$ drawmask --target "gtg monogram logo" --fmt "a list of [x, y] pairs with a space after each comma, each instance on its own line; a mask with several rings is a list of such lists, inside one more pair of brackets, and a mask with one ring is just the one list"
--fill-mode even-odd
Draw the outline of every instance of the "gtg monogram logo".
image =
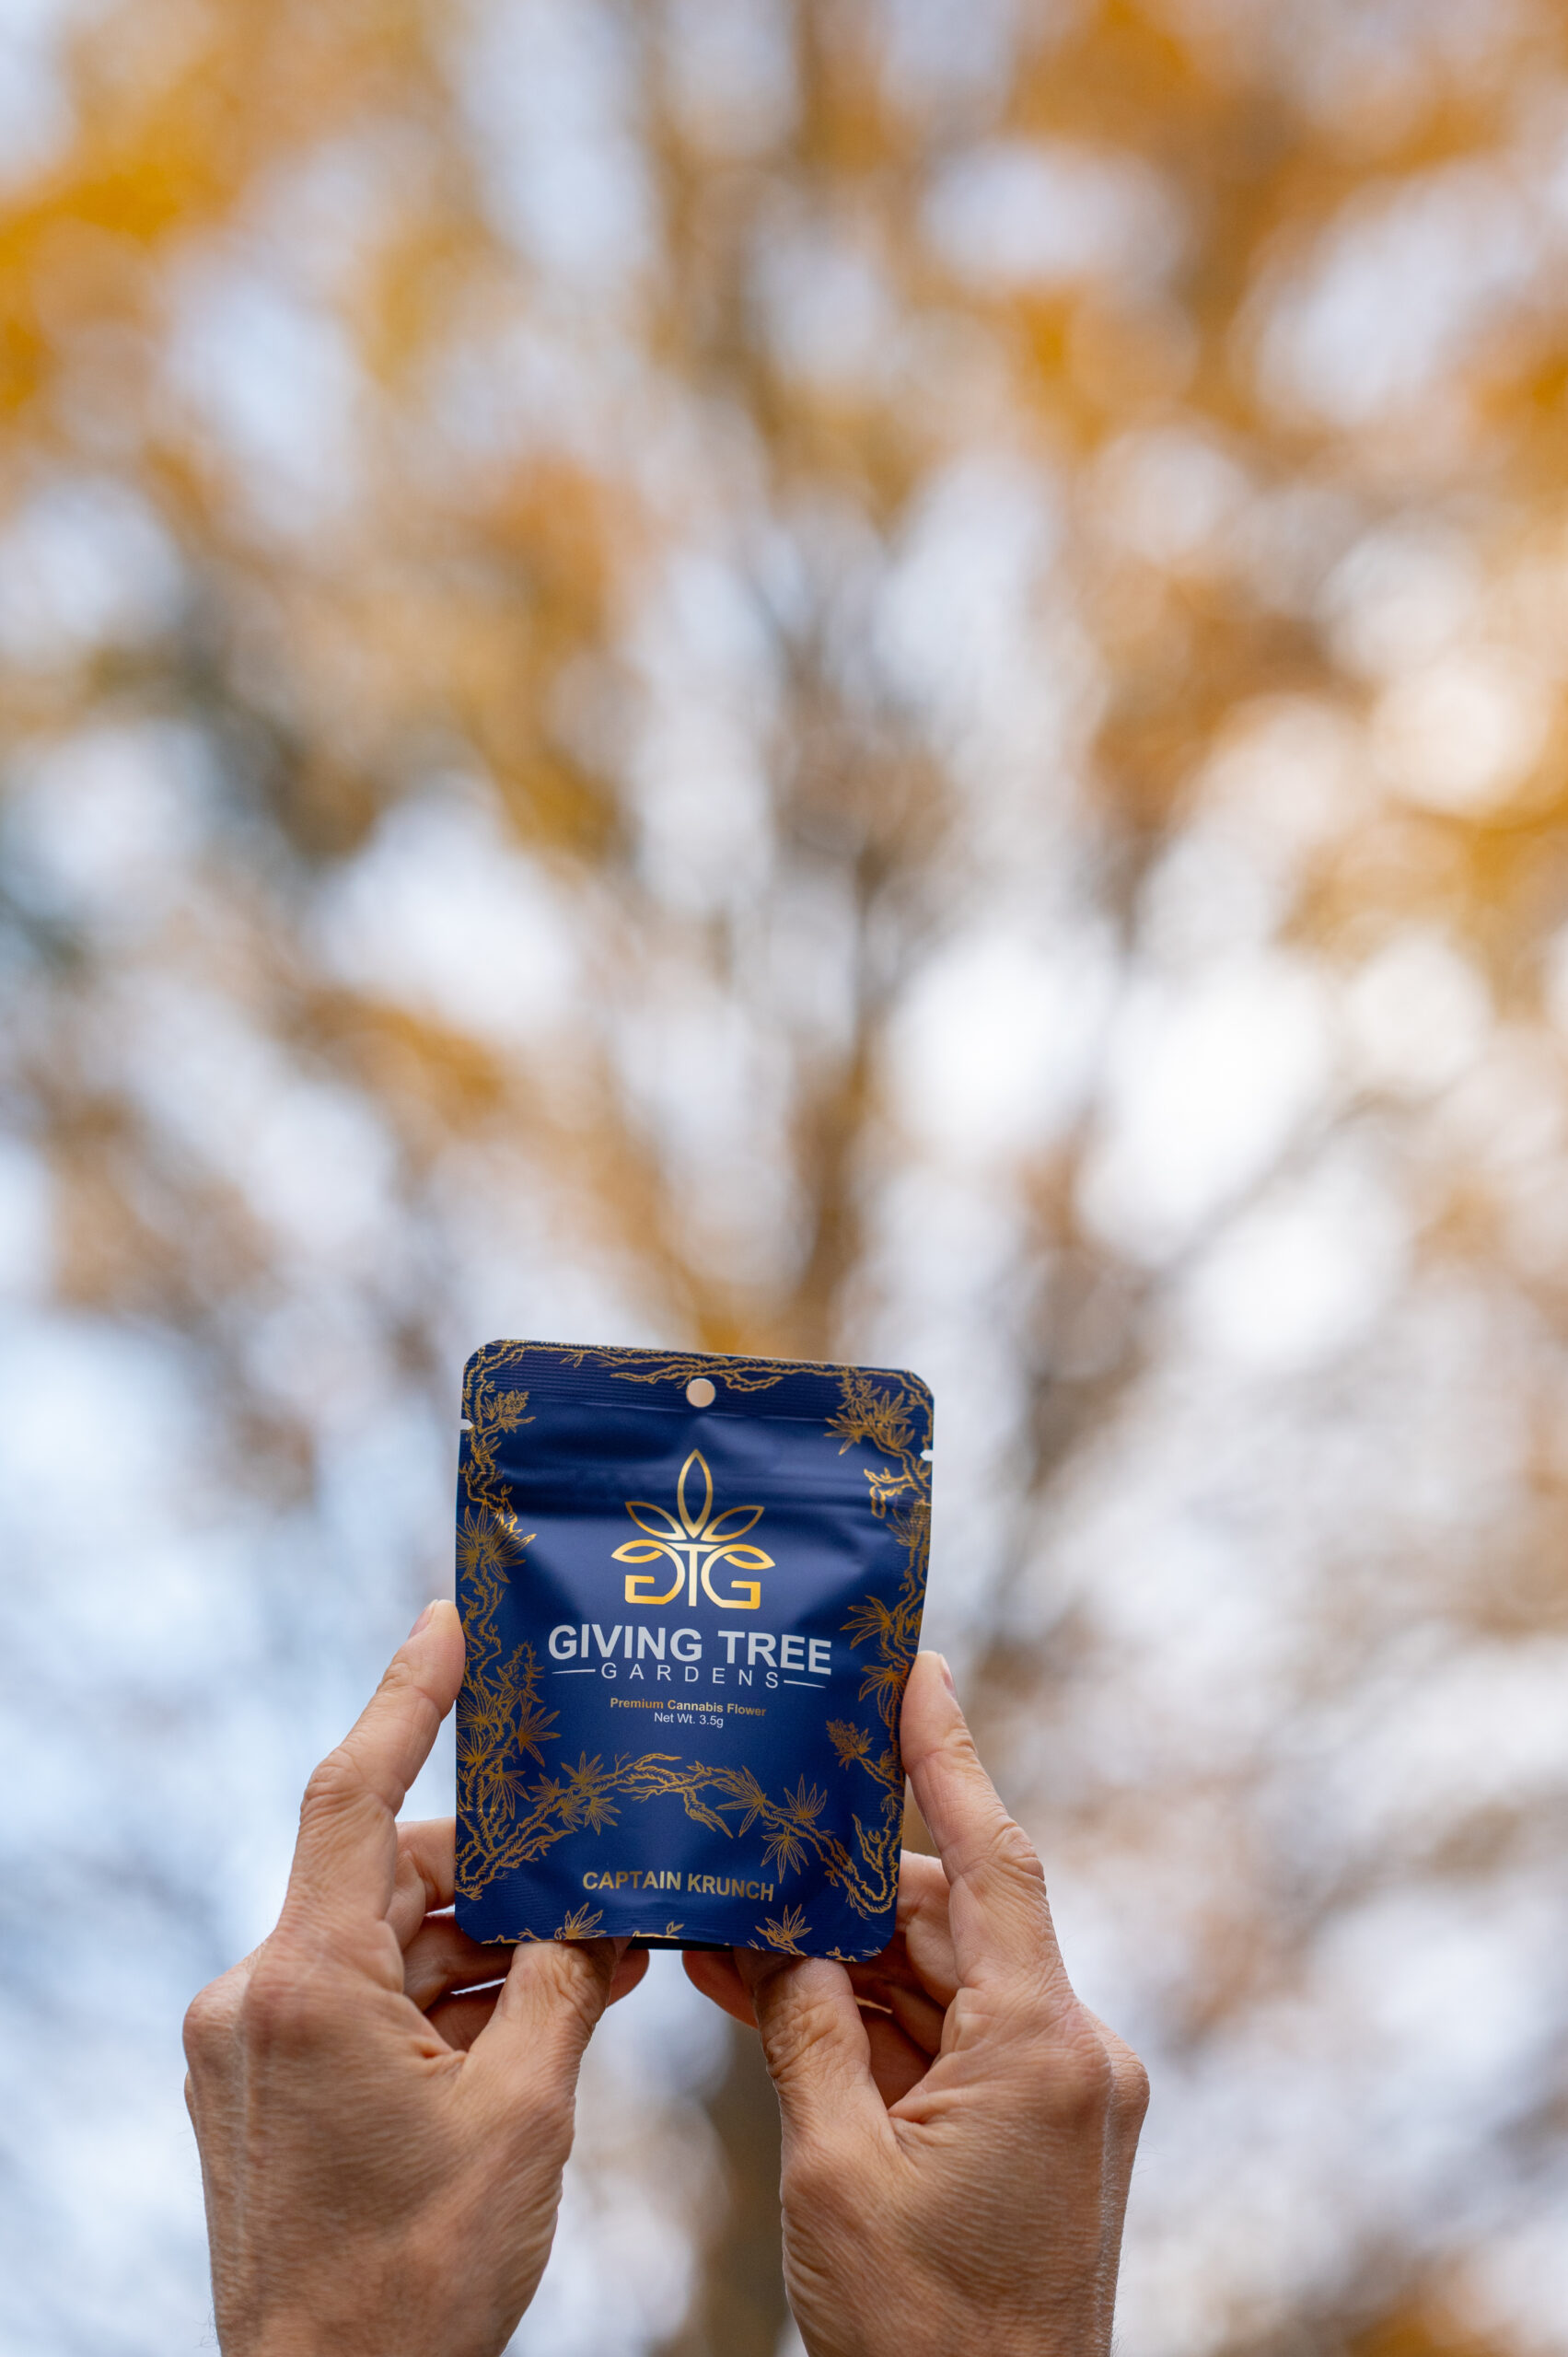
[[[652, 1572], [628, 1573], [623, 1585], [626, 1602], [654, 1608], [673, 1602], [684, 1584], [690, 1607], [696, 1606], [699, 1582], [709, 1599], [721, 1608], [759, 1609], [761, 1587], [758, 1580], [732, 1579], [730, 1595], [720, 1595], [712, 1583], [714, 1568], [726, 1564], [739, 1572], [759, 1572], [774, 1567], [774, 1560], [759, 1547], [738, 1544], [762, 1516], [762, 1506], [738, 1506], [714, 1516], [714, 1483], [710, 1468], [701, 1453], [693, 1449], [681, 1469], [677, 1486], [677, 1515], [648, 1501], [626, 1501], [626, 1512], [646, 1537], [625, 1542], [612, 1552], [615, 1562], [651, 1564], [664, 1558], [676, 1566], [676, 1581], [662, 1594], [648, 1594], [657, 1575]], [[705, 1493], [700, 1514], [691, 1513], [687, 1488], [694, 1466], [701, 1469]]]

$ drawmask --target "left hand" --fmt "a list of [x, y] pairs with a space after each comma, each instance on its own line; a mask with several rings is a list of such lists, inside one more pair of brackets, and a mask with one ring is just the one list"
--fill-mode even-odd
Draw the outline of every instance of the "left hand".
[[538, 2284], [552, 2239], [581, 2055], [605, 2006], [640, 1979], [647, 1960], [616, 1942], [526, 1944], [510, 1952], [471, 1943], [442, 1911], [453, 1898], [453, 1821], [398, 1827], [395, 1815], [461, 1684], [464, 1640], [455, 1608], [443, 1601], [423, 1614], [354, 1730], [314, 1772], [305, 1794], [293, 1871], [279, 1923], [261, 1947], [197, 1995], [186, 2017], [187, 2096], [203, 2162], [219, 2348], [233, 2357], [499, 2357]]

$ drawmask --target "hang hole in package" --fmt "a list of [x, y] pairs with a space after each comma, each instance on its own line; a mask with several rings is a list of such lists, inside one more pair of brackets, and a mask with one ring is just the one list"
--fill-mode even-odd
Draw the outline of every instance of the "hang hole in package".
[[458, 1597], [468, 1649], [458, 1713], [457, 1922], [482, 1943], [630, 1934], [640, 1945], [738, 1945], [854, 1959], [877, 1955], [893, 1933], [904, 1800], [898, 1718], [923, 1617], [929, 1532], [932, 1396], [921, 1379], [899, 1370], [503, 1341], [479, 1349], [466, 1366], [458, 1503]]

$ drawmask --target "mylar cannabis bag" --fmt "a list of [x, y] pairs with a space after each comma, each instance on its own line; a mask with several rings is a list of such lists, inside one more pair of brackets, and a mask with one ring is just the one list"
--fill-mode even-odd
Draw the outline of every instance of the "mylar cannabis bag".
[[458, 1510], [458, 1593], [469, 1649], [459, 1708], [458, 1922], [481, 1942], [632, 1934], [643, 1945], [736, 1945], [858, 1959], [876, 1954], [893, 1934], [903, 1798], [897, 1724], [922, 1620], [929, 1526], [931, 1398], [921, 1380], [901, 1371], [500, 1341], [477, 1351], [466, 1368]]

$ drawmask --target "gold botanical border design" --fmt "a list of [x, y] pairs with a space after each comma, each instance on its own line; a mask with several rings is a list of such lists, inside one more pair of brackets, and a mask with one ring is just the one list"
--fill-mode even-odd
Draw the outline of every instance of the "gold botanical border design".
[[[648, 1346], [566, 1345], [529, 1340], [504, 1340], [485, 1345], [470, 1361], [470, 1385], [476, 1377], [490, 1377], [495, 1369], [519, 1362], [527, 1353], [576, 1371], [590, 1362], [621, 1380], [643, 1385], [663, 1382], [685, 1382], [697, 1376], [719, 1376], [739, 1392], [752, 1392], [767, 1388], [792, 1375], [843, 1376], [842, 1363], [710, 1353], [661, 1351]], [[464, 1414], [472, 1413], [465, 1398]]]
[[[843, 1628], [854, 1648], [871, 1647], [857, 1700], [874, 1701], [882, 1733], [854, 1716], [829, 1721], [826, 1731], [842, 1767], [861, 1769], [877, 1793], [876, 1811], [853, 1817], [854, 1848], [818, 1823], [829, 1794], [801, 1777], [795, 1791], [770, 1796], [749, 1768], [713, 1768], [664, 1752], [594, 1759], [548, 1773], [542, 1746], [560, 1740], [540, 1696], [539, 1662], [526, 1643], [505, 1660], [495, 1622], [506, 1584], [528, 1542], [508, 1510], [496, 1453], [498, 1438], [529, 1422], [528, 1391], [502, 1388], [497, 1377], [520, 1350], [546, 1348], [564, 1364], [637, 1361], [629, 1380], [674, 1380], [712, 1364], [711, 1357], [494, 1343], [470, 1360], [464, 1403], [471, 1428], [459, 1544], [459, 1562], [478, 1603], [467, 1619], [469, 1663], [459, 1707], [459, 1763], [461, 1792], [457, 1888], [468, 1899], [583, 1826], [599, 1831], [619, 1818], [619, 1802], [679, 1796], [689, 1817], [729, 1837], [762, 1826], [764, 1860], [783, 1876], [814, 1859], [824, 1879], [863, 1916], [882, 1916], [896, 1899], [904, 1789], [896, 1722], [918, 1634], [929, 1536], [928, 1396], [890, 1375], [882, 1385], [870, 1371], [793, 1362], [725, 1361], [754, 1372], [753, 1389], [766, 1388], [786, 1373], [826, 1372], [838, 1376], [841, 1405], [826, 1424], [841, 1448], [869, 1447], [882, 1461], [864, 1469], [872, 1515], [889, 1523], [905, 1558], [900, 1586], [890, 1605], [873, 1590], [857, 1599]], [[797, 1907], [756, 1927], [761, 1943], [795, 1952], [808, 1925]], [[530, 1781], [525, 1762], [531, 1756], [542, 1772]], [[739, 1815], [739, 1826], [727, 1825], [720, 1810]], [[586, 1936], [563, 1925], [556, 1937]]]
[[[497, 1440], [536, 1419], [524, 1413], [530, 1399], [528, 1390], [502, 1390], [494, 1380], [494, 1367], [505, 1364], [516, 1346], [494, 1342], [474, 1353], [469, 1364], [465, 1381], [463, 1412], [470, 1427], [469, 1461], [465, 1476], [465, 1489], [481, 1510], [487, 1509], [496, 1527], [508, 1532], [513, 1522], [506, 1509], [504, 1484], [495, 1456]], [[459, 1525], [459, 1560], [461, 1563], [462, 1528]]]
[[[786, 1374], [803, 1369], [805, 1363], [700, 1353], [665, 1353], [645, 1349], [613, 1349], [585, 1346], [558, 1352], [562, 1364], [576, 1368], [591, 1360], [621, 1380], [643, 1384], [668, 1381], [684, 1382], [696, 1376], [711, 1376], [716, 1365], [723, 1369], [723, 1379], [739, 1392], [749, 1393], [772, 1387]], [[536, 1349], [555, 1347], [537, 1344], [527, 1346]]]

